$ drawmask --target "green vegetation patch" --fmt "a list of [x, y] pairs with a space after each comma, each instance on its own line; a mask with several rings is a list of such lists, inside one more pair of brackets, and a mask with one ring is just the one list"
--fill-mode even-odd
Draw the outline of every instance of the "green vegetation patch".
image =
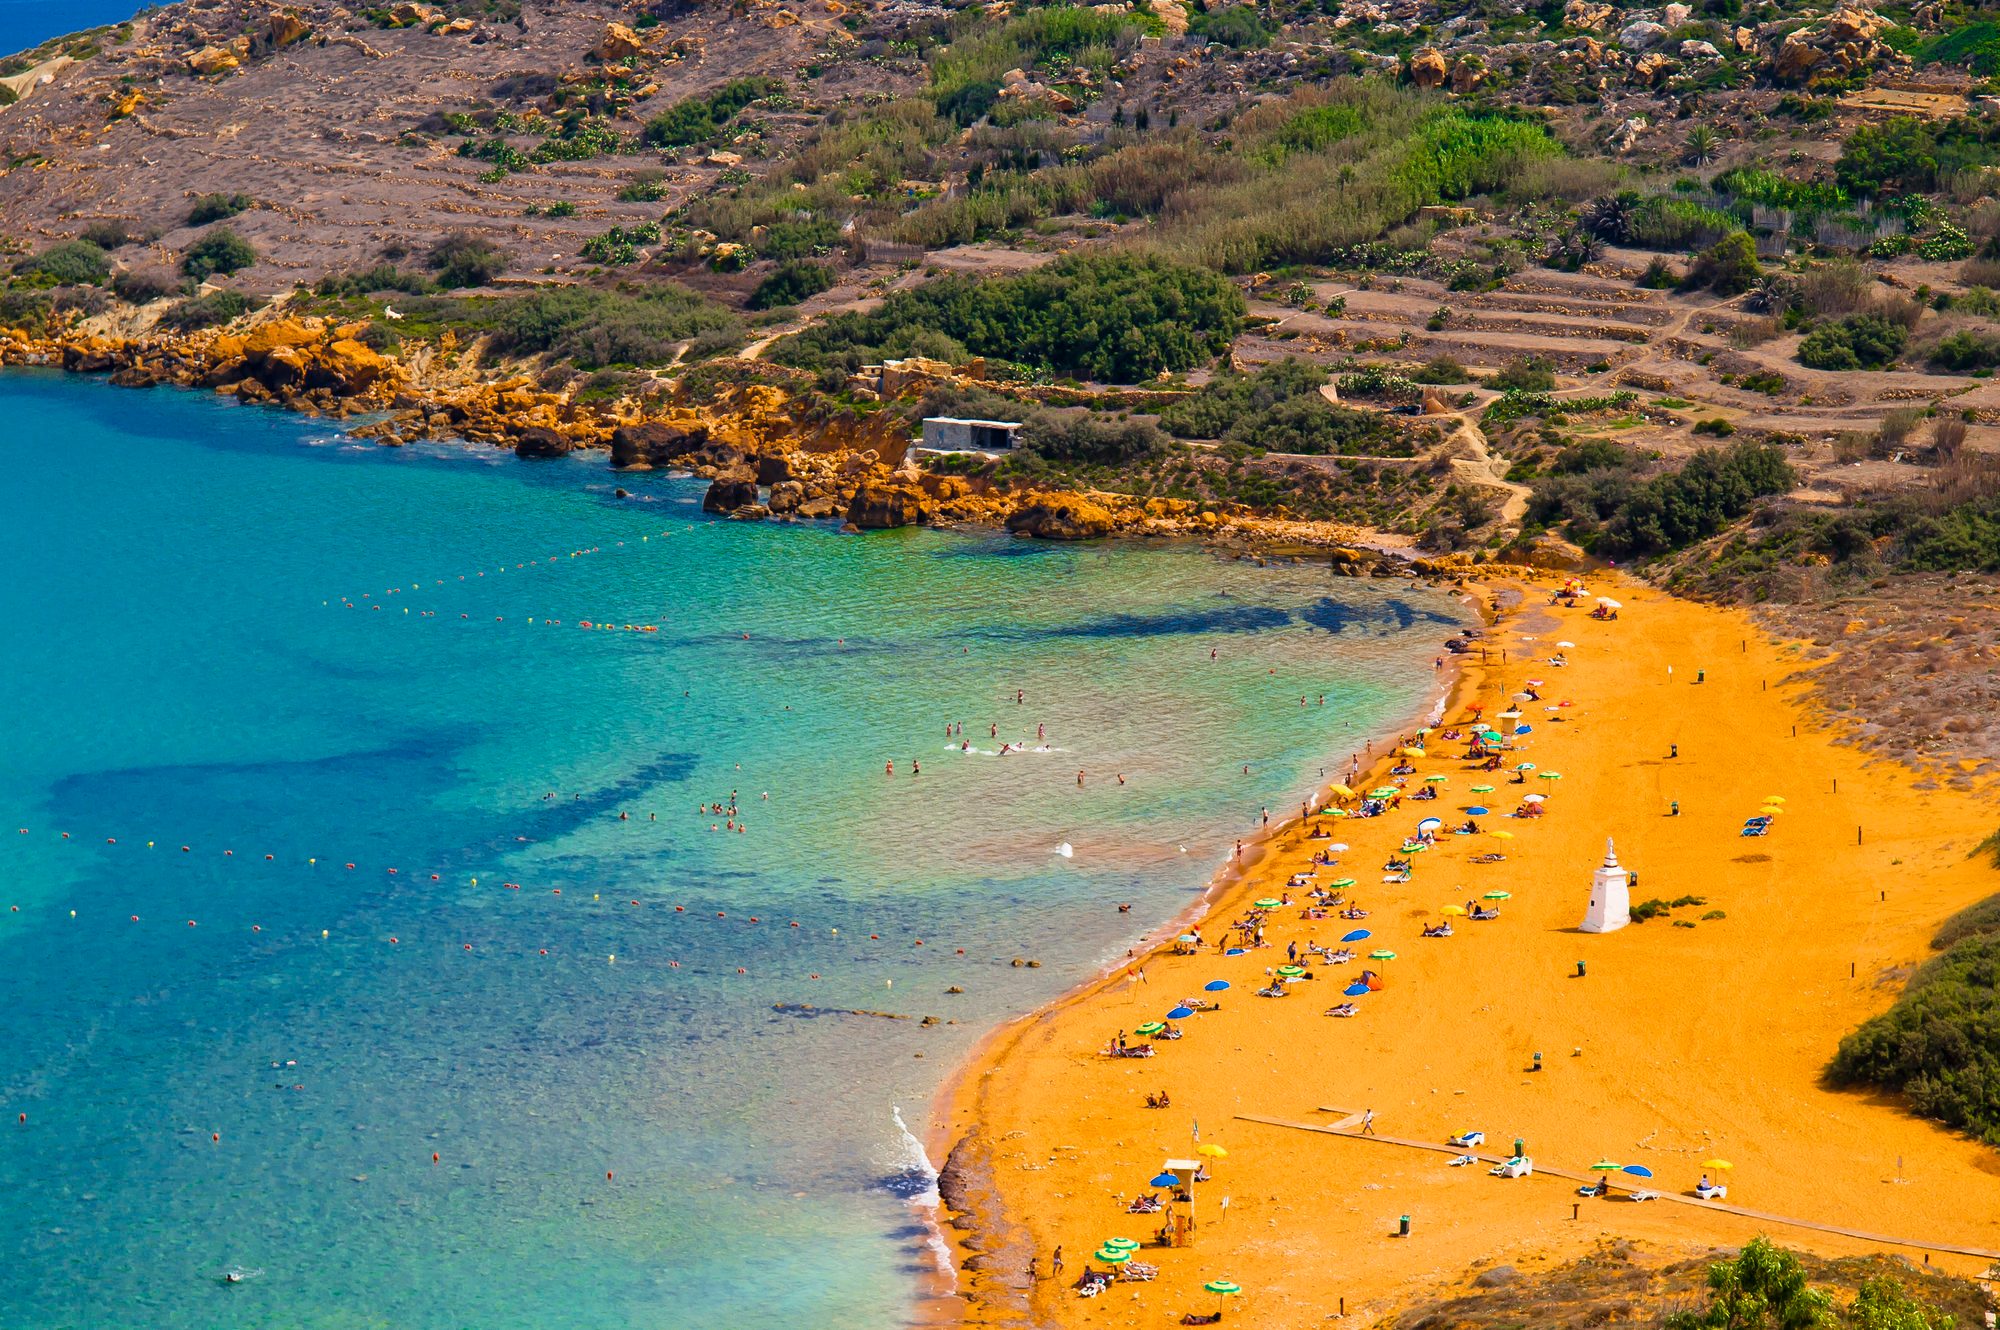
[[1780, 447], [1743, 441], [1727, 448], [1699, 450], [1680, 467], [1643, 477], [1634, 463], [1545, 477], [1536, 483], [1527, 514], [1532, 522], [1563, 526], [1586, 550], [1601, 557], [1626, 558], [1654, 555], [1676, 550], [1712, 536], [1748, 512], [1756, 499], [1788, 491], [1796, 478]]
[[741, 111], [756, 101], [782, 93], [785, 87], [779, 80], [767, 78], [749, 78], [730, 81], [707, 96], [685, 99], [647, 122], [641, 136], [642, 142], [650, 147], [669, 148], [695, 145], [715, 140]]
[[1233, 285], [1214, 272], [1149, 257], [1077, 255], [1018, 276], [979, 278], [951, 274], [894, 294], [873, 312], [840, 314], [779, 343], [771, 354], [783, 364], [846, 370], [926, 348], [944, 358], [969, 354], [1019, 361], [1056, 373], [1127, 384], [1202, 364], [1224, 351], [1239, 330], [1246, 303]]
[[1382, 413], [1328, 403], [1319, 390], [1328, 379], [1325, 369], [1297, 359], [1286, 359], [1243, 374], [1226, 370], [1206, 386], [1160, 412], [1160, 424], [1170, 433], [1183, 438], [1225, 440], [1276, 453], [1320, 455], [1410, 455], [1413, 447]]

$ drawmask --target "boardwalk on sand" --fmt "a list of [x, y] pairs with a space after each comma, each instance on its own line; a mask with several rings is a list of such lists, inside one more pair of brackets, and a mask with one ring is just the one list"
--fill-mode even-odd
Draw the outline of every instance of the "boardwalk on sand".
[[[1898, 1247], [2000, 1260], [2000, 1252], [1965, 1245], [1895, 1237], [1842, 1226], [1761, 1212], [1716, 1201], [1706, 1201], [1661, 1190], [1654, 1195], [1658, 1201], [1679, 1204], [1697, 1210], [1722, 1212], [1761, 1222], [1821, 1232]], [[1250, 1114], [1236, 1114], [1237, 1120], [1366, 1142], [1453, 1155], [1470, 1154], [1484, 1164], [1504, 1163], [1505, 1155], [1487, 1155], [1449, 1145], [1358, 1132], [1363, 1115], [1338, 1108], [1327, 1110], [1347, 1115], [1328, 1125], [1296, 1122]], [[1550, 1176], [1577, 1182], [1595, 1182], [1597, 1175], [1535, 1164], [1533, 1176]]]

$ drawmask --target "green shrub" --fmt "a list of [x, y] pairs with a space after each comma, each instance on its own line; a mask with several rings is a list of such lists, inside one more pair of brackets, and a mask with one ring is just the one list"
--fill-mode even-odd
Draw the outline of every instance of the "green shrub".
[[259, 257], [249, 242], [227, 227], [215, 227], [189, 247], [182, 260], [182, 271], [199, 282], [215, 274], [228, 275], [254, 265]]
[[796, 260], [783, 263], [754, 289], [748, 300], [748, 307], [759, 310], [796, 304], [835, 285], [837, 278], [833, 268], [827, 264]]
[[1919, 970], [1895, 1005], [1842, 1040], [1828, 1073], [1833, 1081], [1843, 1085], [1869, 1085], [1902, 1093], [1915, 1113], [1938, 1120], [1992, 1144], [2000, 1144], [2000, 934], [1988, 932], [1965, 937]]
[[1556, 383], [1552, 364], [1544, 358], [1530, 356], [1512, 359], [1488, 380], [1488, 385], [1503, 392], [1527, 392], [1546, 393], [1554, 390]]
[[1888, 368], [1903, 351], [1907, 338], [1905, 328], [1879, 314], [1861, 313], [1846, 316], [1837, 323], [1822, 324], [1806, 335], [1798, 349], [1798, 359], [1808, 367], [1831, 370], [1879, 370]]
[[1763, 273], [1756, 257], [1755, 243], [1747, 233], [1738, 231], [1717, 241], [1699, 255], [1691, 268], [1684, 285], [1693, 289], [1707, 288], [1721, 295], [1736, 295], [1750, 289]]
[[696, 145], [717, 138], [730, 121], [753, 102], [783, 92], [784, 85], [779, 80], [766, 78], [745, 78], [731, 81], [707, 96], [685, 99], [647, 122], [641, 136], [646, 146], [666, 148]]
[[107, 251], [114, 250], [132, 242], [135, 238], [123, 222], [114, 220], [100, 220], [89, 224], [83, 229], [78, 238]]
[[1950, 371], [1963, 372], [2000, 367], [2000, 335], [1976, 329], [1961, 329], [1942, 338], [1932, 351], [1929, 358], [1933, 366]]
[[1757, 498], [1789, 490], [1796, 479], [1780, 448], [1741, 441], [1724, 450], [1701, 449], [1679, 467], [1641, 480], [1629, 466], [1591, 470], [1581, 474], [1553, 474], [1536, 483], [1529, 505], [1529, 519], [1544, 525], [1563, 525], [1589, 552], [1607, 558], [1641, 557], [1680, 549], [1713, 535], [1747, 512]]
[[340, 274], [329, 274], [314, 285], [316, 293], [323, 296], [363, 296], [377, 292], [398, 291], [417, 295], [426, 294], [436, 289], [436, 284], [421, 273], [402, 270], [393, 264], [384, 262], [367, 269]]
[[1262, 18], [1254, 7], [1246, 4], [1222, 8], [1215, 8], [1199, 14], [1189, 22], [1188, 30], [1190, 34], [1237, 49], [1256, 49], [1268, 45], [1274, 34], [1273, 30]]
[[114, 293], [129, 304], [142, 305], [167, 297], [182, 289], [180, 284], [165, 273], [145, 270], [126, 270], [116, 274], [112, 283]]
[[163, 313], [160, 320], [161, 326], [180, 331], [188, 331], [227, 323], [258, 308], [258, 302], [237, 291], [221, 290], [182, 300]]
[[62, 285], [98, 285], [109, 281], [111, 271], [109, 258], [99, 246], [83, 240], [73, 240], [58, 243], [16, 264], [13, 273], [27, 285], [42, 287]]
[[1223, 371], [1200, 390], [1160, 411], [1160, 424], [1168, 432], [1182, 438], [1221, 439], [1273, 452], [1318, 455], [1409, 453], [1409, 447], [1381, 413], [1331, 404], [1319, 393], [1327, 378], [1326, 369], [1297, 359], [1285, 359], [1246, 373]]
[[647, 170], [639, 173], [634, 179], [619, 190], [616, 196], [619, 201], [634, 202], [657, 202], [665, 199], [669, 192], [665, 174], [658, 170]]
[[1063, 464], [1107, 467], [1126, 466], [1156, 459], [1168, 449], [1168, 439], [1158, 428], [1141, 421], [1106, 419], [1091, 413], [1036, 412], [1022, 431], [1022, 446], [1044, 460]]
[[567, 358], [586, 370], [618, 365], [648, 366], [670, 363], [681, 345], [705, 334], [733, 334], [741, 327], [735, 315], [681, 286], [662, 283], [637, 289], [605, 290], [587, 287], [548, 288], [502, 302], [495, 321], [496, 338], [502, 349]]
[[598, 263], [620, 266], [632, 264], [638, 260], [641, 247], [659, 241], [660, 229], [657, 223], [647, 222], [630, 227], [614, 226], [586, 241], [581, 250], [582, 256]]
[[190, 226], [200, 226], [234, 217], [252, 208], [255, 201], [245, 193], [210, 193], [198, 197], [194, 202], [186, 219], [186, 224]]
[[817, 217], [805, 220], [790, 219], [771, 222], [754, 243], [759, 256], [782, 261], [809, 258], [838, 244], [840, 239], [840, 227], [832, 218]]
[[1725, 418], [1717, 417], [1697, 422], [1692, 428], [1693, 434], [1724, 438], [1734, 435], [1736, 427]]
[[437, 275], [437, 285], [445, 289], [486, 286], [504, 272], [509, 262], [509, 255], [492, 241], [480, 236], [462, 232], [448, 235], [434, 244], [426, 256], [426, 263]]
[[1472, 382], [1472, 376], [1460, 362], [1448, 356], [1441, 356], [1432, 359], [1412, 372], [1409, 377], [1413, 382], [1426, 385], [1457, 385]]
[[1018, 276], [977, 278], [952, 274], [889, 296], [877, 310], [840, 314], [779, 343], [771, 353], [777, 361], [815, 369], [834, 367], [848, 370], [908, 352], [912, 337], [926, 330], [960, 341], [972, 354], [1016, 360], [1059, 373], [1124, 383], [1148, 380], [1161, 372], [1189, 369], [1223, 352], [1238, 331], [1246, 305], [1236, 287], [1214, 272], [1148, 257], [1072, 255]]

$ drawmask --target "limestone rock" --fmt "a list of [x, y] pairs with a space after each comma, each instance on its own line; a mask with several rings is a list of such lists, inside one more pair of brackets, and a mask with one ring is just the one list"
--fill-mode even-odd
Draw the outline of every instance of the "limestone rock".
[[1151, 7], [1152, 14], [1161, 21], [1169, 35], [1177, 36], [1183, 34], [1187, 31], [1189, 19], [1187, 7], [1178, 0], [1153, 0]]
[[[290, 318], [280, 318], [257, 326], [242, 341], [239, 355], [254, 362], [262, 360], [277, 350], [313, 345], [320, 340], [321, 330], [317, 325]], [[217, 338], [216, 349], [220, 350], [223, 339]]]
[[1635, 79], [1642, 84], [1650, 85], [1656, 82], [1674, 67], [1673, 62], [1664, 55], [1657, 52], [1650, 52], [1640, 57], [1634, 64], [1633, 71]]
[[352, 392], [365, 391], [392, 375], [396, 368], [395, 364], [364, 344], [351, 338], [340, 338], [328, 344], [319, 354], [319, 365], [336, 381], [328, 386]]
[[1671, 3], [1664, 6], [1661, 12], [1661, 22], [1668, 30], [1679, 28], [1688, 22], [1692, 13], [1691, 7], [1683, 3]]
[[302, 39], [312, 32], [311, 26], [294, 10], [275, 10], [267, 17], [265, 34], [272, 47], [281, 48]]
[[412, 3], [407, 1], [393, 6], [389, 11], [389, 18], [392, 24], [400, 27], [425, 26], [438, 22], [445, 17], [442, 11], [427, 5]]
[[702, 505], [705, 512], [731, 513], [740, 508], [758, 503], [759, 491], [754, 479], [740, 474], [716, 476], [705, 494]]
[[645, 422], [615, 428], [611, 437], [611, 466], [621, 469], [643, 469], [666, 464], [707, 447], [712, 439], [706, 425], [662, 422]]
[[601, 42], [589, 53], [597, 60], [608, 63], [643, 54], [645, 47], [635, 31], [623, 23], [609, 22]]
[[1412, 54], [1409, 61], [1409, 77], [1416, 86], [1423, 88], [1435, 88], [1443, 85], [1449, 75], [1449, 67], [1443, 54], [1436, 47], [1425, 47]]
[[540, 427], [530, 427], [520, 431], [515, 443], [516, 456], [527, 458], [552, 458], [566, 456], [573, 448], [570, 440], [554, 430]]
[[769, 508], [773, 514], [783, 514], [797, 512], [805, 502], [806, 492], [803, 484], [795, 480], [783, 480], [770, 487]]
[[1681, 42], [1680, 56], [1687, 60], [1720, 58], [1720, 51], [1712, 44], [1706, 41], [1689, 40]]
[[1597, 3], [1593, 0], [1568, 0], [1564, 8], [1563, 19], [1566, 26], [1582, 31], [1603, 31], [1617, 14], [1617, 8], [1610, 4]]
[[1042, 539], [1063, 540], [1090, 539], [1105, 536], [1113, 529], [1113, 517], [1109, 510], [1095, 502], [1075, 495], [1041, 495], [1007, 517], [1005, 525], [1009, 531]]
[[1646, 20], [1638, 20], [1627, 25], [1620, 31], [1618, 40], [1621, 48], [1628, 51], [1638, 52], [1649, 50], [1666, 37], [1667, 29], [1661, 24]]
[[856, 490], [846, 515], [847, 522], [860, 529], [887, 529], [925, 522], [929, 516], [928, 497], [921, 488], [905, 481], [891, 480], [865, 480]]
[[200, 48], [187, 57], [187, 66], [192, 73], [199, 76], [217, 75], [239, 68], [241, 61], [237, 54], [226, 46], [217, 45]]

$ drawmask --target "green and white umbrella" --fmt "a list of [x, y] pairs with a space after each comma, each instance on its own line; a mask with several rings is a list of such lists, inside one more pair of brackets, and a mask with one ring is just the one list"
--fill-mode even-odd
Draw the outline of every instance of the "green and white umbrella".
[[1449, 780], [1447, 776], [1440, 774], [1435, 774], [1424, 777], [1425, 783], [1445, 783]]
[[1385, 949], [1380, 949], [1370, 953], [1370, 958], [1384, 961], [1396, 959], [1396, 953], [1391, 950]]
[[1471, 792], [1482, 794], [1493, 792], [1495, 787], [1489, 784], [1483, 784], [1470, 787]]
[[1166, 1027], [1163, 1022], [1149, 1021], [1135, 1027], [1135, 1033], [1145, 1036], [1149, 1036], [1163, 1032]]
[[1356, 880], [1349, 877], [1334, 880], [1330, 885], [1333, 888], [1345, 888], [1355, 886]]
[[1106, 1249], [1128, 1251], [1136, 1251], [1141, 1245], [1137, 1240], [1121, 1237], [1115, 1237], [1104, 1240], [1102, 1247]]
[[1399, 788], [1386, 786], [1373, 789], [1368, 792], [1369, 798], [1385, 799], [1400, 793]]
[[1094, 1255], [1097, 1260], [1112, 1265], [1119, 1265], [1132, 1259], [1134, 1254], [1132, 1250], [1106, 1247], [1097, 1250]]
[[1255, 908], [1267, 910], [1279, 908], [1284, 903], [1278, 898], [1265, 897], [1254, 902]]
[[1286, 977], [1297, 977], [1306, 973], [1304, 967], [1289, 964], [1277, 968], [1276, 973]]
[[1546, 771], [1539, 771], [1538, 778], [1543, 780], [1554, 781], [1562, 779], [1562, 774], [1558, 772]]
[[1483, 899], [1492, 900], [1505, 900], [1511, 898], [1511, 893], [1503, 890], [1494, 890], [1483, 894]]

